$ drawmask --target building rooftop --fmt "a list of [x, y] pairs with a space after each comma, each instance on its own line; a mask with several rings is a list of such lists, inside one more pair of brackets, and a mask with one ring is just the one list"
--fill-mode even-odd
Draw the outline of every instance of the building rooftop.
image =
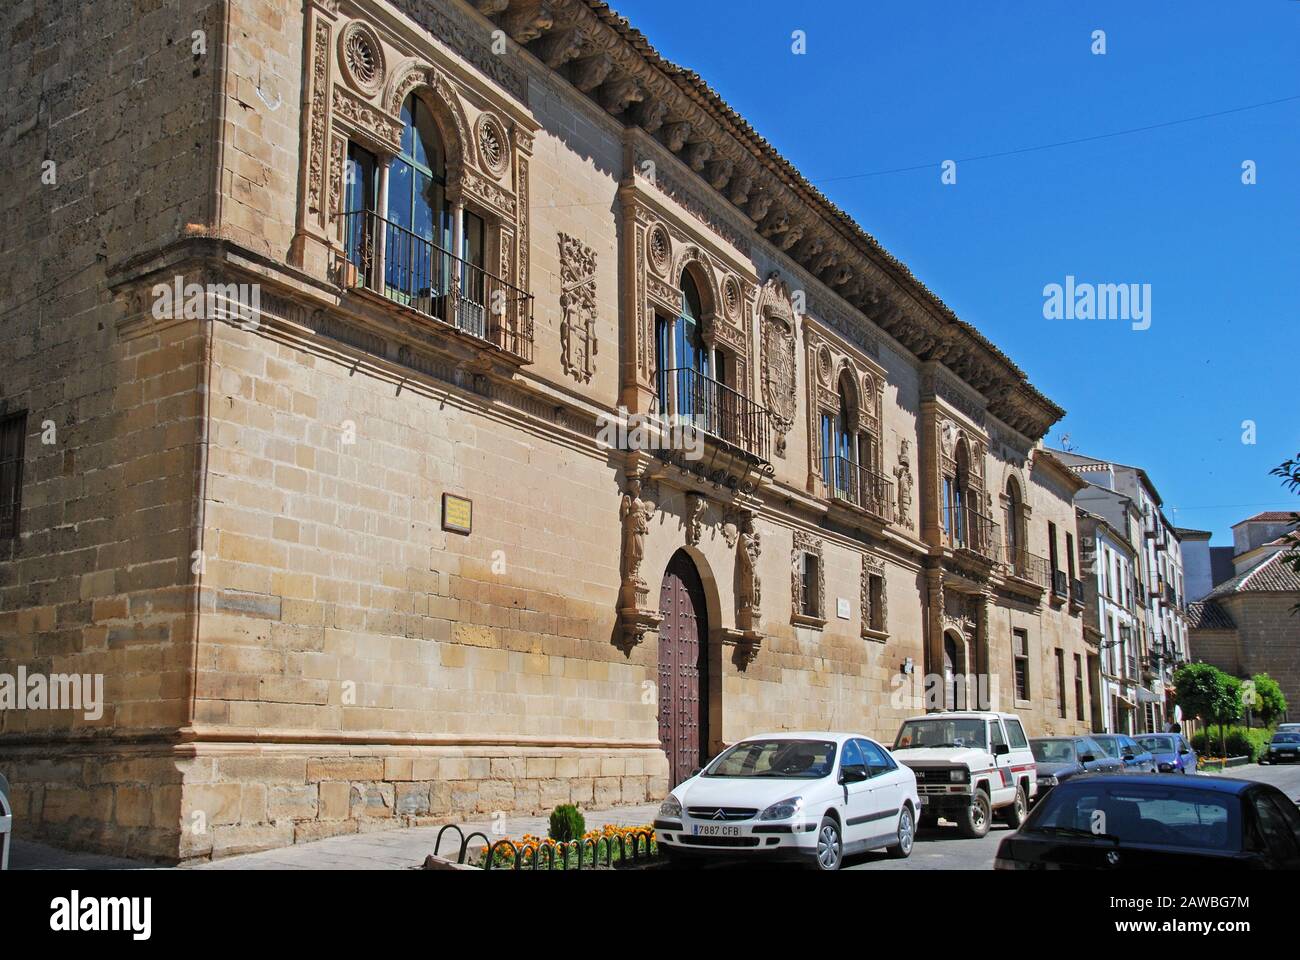
[[1188, 629], [1235, 629], [1235, 624], [1227, 612], [1215, 601], [1199, 601], [1188, 604]]
[[1280, 550], [1269, 555], [1251, 568], [1219, 585], [1204, 597], [1205, 602], [1236, 594], [1266, 592], [1300, 592], [1300, 570], [1295, 569], [1293, 562], [1300, 552]]

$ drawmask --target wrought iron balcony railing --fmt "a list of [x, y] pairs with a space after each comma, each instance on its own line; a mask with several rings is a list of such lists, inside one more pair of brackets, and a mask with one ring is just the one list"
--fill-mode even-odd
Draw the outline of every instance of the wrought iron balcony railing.
[[528, 364], [533, 358], [533, 297], [508, 282], [436, 245], [431, 241], [371, 211], [354, 211], [341, 214], [345, 255], [340, 267], [344, 286], [368, 289], [429, 318], [445, 323]]
[[1084, 580], [1075, 578], [1070, 582], [1070, 602], [1081, 607], [1087, 603], [1086, 584]]
[[881, 474], [855, 463], [846, 457], [827, 457], [823, 464], [823, 478], [830, 498], [851, 504], [887, 522], [893, 520], [893, 482]]
[[946, 544], [953, 549], [967, 550], [992, 561], [997, 561], [999, 548], [998, 533], [999, 525], [989, 517], [962, 505], [947, 506], [942, 518]]
[[1049, 561], [1045, 558], [1008, 545], [1003, 548], [1003, 560], [1008, 574], [1036, 584], [1046, 589], [1050, 584], [1049, 572]]
[[1069, 588], [1068, 578], [1065, 571], [1057, 569], [1052, 571], [1052, 591], [1055, 596], [1060, 598], [1064, 598], [1068, 596]]
[[735, 448], [763, 463], [769, 463], [770, 422], [767, 408], [726, 385], [692, 368], [670, 368], [658, 371], [657, 378], [659, 413], [671, 422], [692, 424], [709, 437]]

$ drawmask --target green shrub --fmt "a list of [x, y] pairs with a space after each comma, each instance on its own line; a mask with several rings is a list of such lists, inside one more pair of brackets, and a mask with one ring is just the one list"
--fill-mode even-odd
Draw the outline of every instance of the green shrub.
[[571, 804], [563, 804], [556, 807], [550, 815], [548, 835], [550, 839], [560, 842], [568, 842], [581, 838], [585, 832], [585, 819], [577, 807]]
[[[1231, 726], [1225, 728], [1224, 735], [1227, 757], [1247, 756], [1255, 763], [1266, 751], [1272, 733], [1266, 729]], [[1193, 746], [1199, 756], [1219, 756], [1221, 739], [1217, 725], [1206, 731], [1198, 732], [1193, 738]]]

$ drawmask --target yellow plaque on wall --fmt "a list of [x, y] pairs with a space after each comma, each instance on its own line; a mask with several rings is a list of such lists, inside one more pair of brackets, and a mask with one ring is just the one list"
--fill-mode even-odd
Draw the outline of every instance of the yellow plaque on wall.
[[443, 529], [466, 534], [470, 533], [472, 529], [472, 503], [470, 499], [444, 493], [442, 499]]

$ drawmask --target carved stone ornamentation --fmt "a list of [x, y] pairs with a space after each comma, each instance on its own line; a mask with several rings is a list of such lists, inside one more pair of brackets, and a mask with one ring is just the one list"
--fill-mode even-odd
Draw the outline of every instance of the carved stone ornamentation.
[[899, 523], [908, 529], [913, 529], [914, 522], [911, 516], [912, 490], [914, 484], [908, 451], [910, 440], [902, 439], [898, 459], [898, 463], [894, 471], [897, 490], [897, 509], [896, 516]]
[[774, 446], [776, 455], [782, 457], [786, 455], [786, 435], [793, 426], [797, 403], [796, 388], [795, 329], [793, 310], [785, 284], [774, 276], [768, 279], [759, 295], [759, 309], [761, 328], [761, 375], [764, 404], [771, 410], [775, 437]]
[[822, 540], [802, 531], [795, 530], [793, 534], [793, 547], [791, 556], [792, 572], [792, 616], [807, 625], [808, 617], [803, 612], [805, 606], [803, 567], [803, 555], [807, 554], [816, 558], [816, 581], [812, 588], [815, 593], [811, 606], [815, 611], [814, 621], [825, 620], [825, 576]]
[[561, 332], [562, 364], [566, 372], [580, 382], [590, 382], [595, 370], [595, 357], [598, 351], [598, 342], [596, 334], [596, 253], [577, 239], [562, 232], [558, 234], [560, 258], [561, 284], [560, 304], [562, 313]]
[[[887, 631], [887, 594], [884, 588], [885, 566], [883, 561], [879, 558], [864, 554], [862, 560], [860, 587], [861, 592], [860, 601], [862, 623], [861, 628], [864, 636], [874, 633], [881, 633]], [[880, 579], [881, 586], [878, 611], [873, 608], [871, 582], [873, 577]], [[879, 622], [879, 629], [872, 627], [873, 622]]]
[[620, 507], [620, 517], [622, 525], [621, 582], [619, 610], [620, 632], [620, 645], [627, 653], [643, 640], [646, 633], [657, 628], [662, 619], [655, 608], [650, 605], [649, 589], [641, 573], [645, 542], [655, 510], [654, 503], [644, 498], [641, 481], [634, 478], [627, 481], [627, 488]]
[[367, 96], [373, 96], [379, 92], [383, 85], [385, 77], [385, 59], [382, 45], [374, 31], [363, 22], [351, 22], [339, 33], [339, 59], [343, 76], [350, 85]]
[[761, 554], [761, 539], [752, 514], [746, 514], [742, 522], [739, 540], [738, 560], [740, 572], [737, 596], [737, 625], [741, 630], [756, 631], [761, 628], [761, 580], [758, 568]]
[[484, 169], [494, 177], [500, 178], [507, 172], [509, 165], [509, 152], [508, 141], [504, 127], [499, 119], [491, 113], [482, 113], [475, 124], [475, 141], [480, 162]]

